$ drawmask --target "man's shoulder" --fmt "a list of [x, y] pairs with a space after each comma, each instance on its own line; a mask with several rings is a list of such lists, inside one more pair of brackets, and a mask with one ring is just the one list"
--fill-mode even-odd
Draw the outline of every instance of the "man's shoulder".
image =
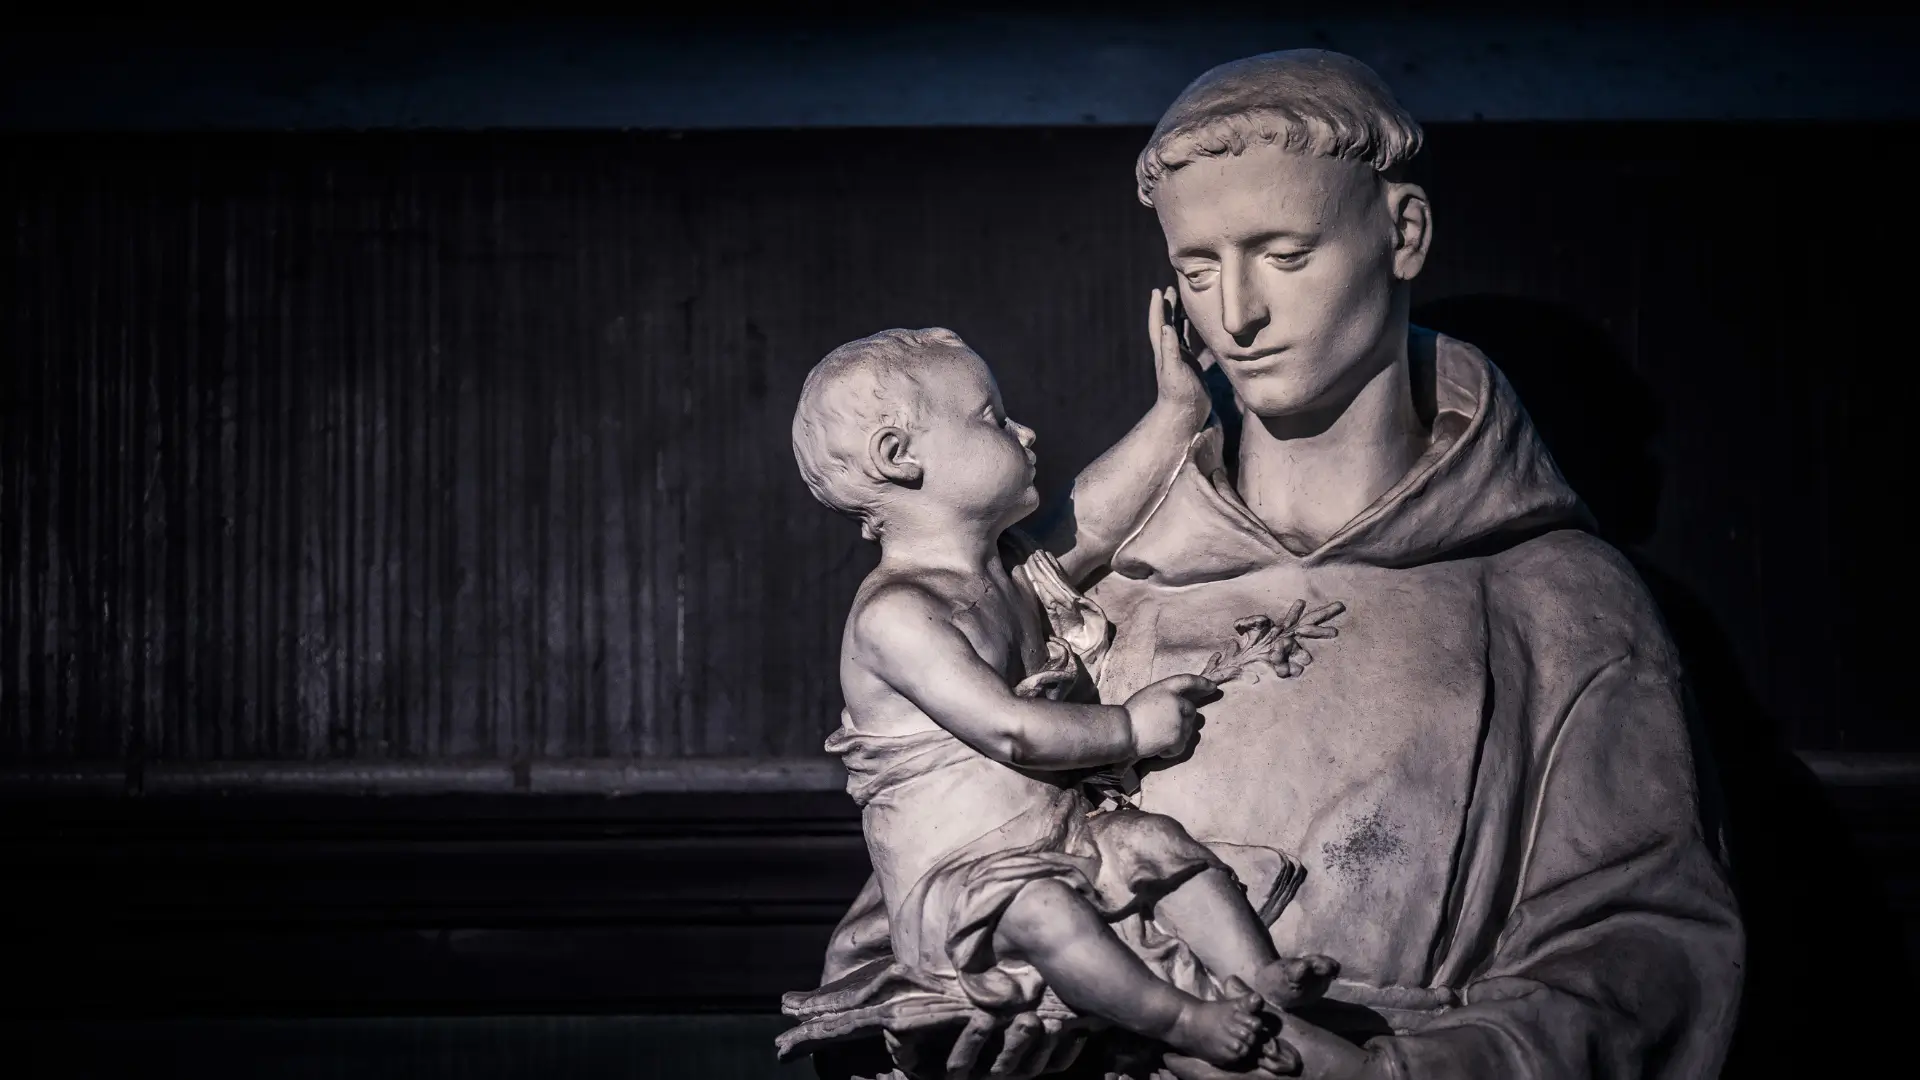
[[1494, 572], [1513, 579], [1530, 579], [1544, 582], [1565, 579], [1588, 581], [1638, 581], [1638, 576], [1630, 560], [1619, 549], [1588, 530], [1571, 526], [1543, 530], [1507, 547], [1492, 558]]
[[1626, 554], [1586, 530], [1570, 528], [1550, 531], [1529, 538], [1488, 559], [1486, 581], [1490, 613], [1514, 623], [1527, 639], [1537, 643], [1560, 642], [1588, 655], [1639, 655], [1664, 662], [1671, 660], [1671, 644], [1655, 600]]

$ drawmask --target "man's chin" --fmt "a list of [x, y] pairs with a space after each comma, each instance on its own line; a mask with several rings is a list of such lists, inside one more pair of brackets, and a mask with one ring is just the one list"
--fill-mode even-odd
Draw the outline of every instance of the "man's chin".
[[1324, 400], [1328, 395], [1319, 387], [1277, 381], [1273, 383], [1256, 383], [1235, 391], [1247, 411], [1264, 420], [1281, 420], [1315, 414], [1324, 408]]

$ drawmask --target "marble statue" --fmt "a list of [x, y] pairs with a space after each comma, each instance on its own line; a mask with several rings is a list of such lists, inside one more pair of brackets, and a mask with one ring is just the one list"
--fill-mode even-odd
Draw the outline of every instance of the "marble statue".
[[[1409, 291], [1434, 238], [1427, 194], [1404, 176], [1422, 134], [1374, 72], [1342, 54], [1306, 50], [1259, 55], [1206, 72], [1174, 101], [1137, 160], [1139, 198], [1158, 215], [1177, 285], [1154, 309], [1160, 403], [1075, 484], [1058, 511], [1033, 515], [1025, 429], [986, 434], [1002, 415], [983, 365], [941, 383], [983, 397], [978, 433], [940, 447], [966, 466], [945, 477], [908, 448], [940, 425], [932, 409], [862, 401], [827, 455], [874, 491], [923, 497], [862, 503], [825, 489], [796, 420], [796, 448], [813, 489], [885, 542], [907, 502], [945, 507], [919, 571], [883, 562], [860, 605], [925, 571], [924, 597], [848, 640], [848, 707], [871, 710], [833, 736], [865, 811], [877, 874], [834, 934], [820, 990], [788, 995], [789, 1055], [883, 1033], [899, 1076], [1374, 1077], [1681, 1078], [1717, 1075], [1738, 1008], [1744, 943], [1718, 836], [1707, 833], [1678, 660], [1656, 609], [1624, 558], [1600, 541], [1499, 370], [1471, 345], [1408, 325]], [[876, 740], [918, 738], [945, 757], [976, 751], [925, 817], [876, 827], [878, 793], [918, 750], [878, 750]], [[1176, 1032], [1180, 994], [1217, 1006], [1226, 1041]], [[1078, 980], [1102, 962], [1134, 972], [1091, 991]], [[972, 858], [984, 871], [927, 875], [931, 861]], [[925, 976], [927, 958], [949, 960], [960, 990]], [[1044, 866], [998, 870], [1019, 844]], [[1265, 944], [1242, 941], [1248, 909], [1265, 925]], [[1028, 805], [1005, 829], [985, 818]]]

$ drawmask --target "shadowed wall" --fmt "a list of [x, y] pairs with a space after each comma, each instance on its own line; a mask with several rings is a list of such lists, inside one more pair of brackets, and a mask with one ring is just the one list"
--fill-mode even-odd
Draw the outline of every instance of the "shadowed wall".
[[[1053, 490], [1136, 419], [1152, 395], [1143, 331], [1144, 293], [1168, 277], [1153, 215], [1135, 202], [1129, 179], [1136, 129], [617, 134], [18, 137], [0, 183], [9, 236], [0, 507], [0, 752], [14, 766], [237, 761], [496, 762], [525, 771], [540, 762], [814, 758], [839, 709], [833, 659], [845, 604], [873, 555], [849, 524], [812, 503], [794, 472], [786, 432], [801, 376], [832, 345], [885, 326], [950, 325], [997, 365], [1013, 412], [1039, 429], [1043, 484]], [[1856, 194], [1865, 174], [1791, 148], [1898, 144], [1908, 127], [1434, 125], [1427, 162], [1439, 233], [1416, 297], [1429, 321], [1481, 340], [1510, 372], [1604, 524], [1697, 598], [1726, 635], [1739, 672], [1801, 750], [1918, 750], [1920, 734], [1884, 709], [1897, 669], [1889, 640], [1862, 631], [1875, 606], [1900, 390], [1913, 383], [1887, 306], [1898, 288], [1874, 263], [1880, 210]]]

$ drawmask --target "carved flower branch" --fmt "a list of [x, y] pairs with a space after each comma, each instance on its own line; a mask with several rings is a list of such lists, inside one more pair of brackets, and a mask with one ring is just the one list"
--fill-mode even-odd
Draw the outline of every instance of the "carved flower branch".
[[1266, 615], [1256, 615], [1240, 619], [1233, 625], [1238, 639], [1235, 648], [1213, 654], [1199, 674], [1218, 685], [1245, 676], [1250, 683], [1258, 680], [1258, 674], [1252, 669], [1261, 664], [1268, 666], [1281, 678], [1297, 677], [1313, 659], [1301, 639], [1329, 639], [1337, 636], [1337, 628], [1326, 624], [1346, 610], [1344, 604], [1336, 601], [1308, 611], [1304, 600], [1296, 600], [1283, 618], [1277, 621]]

